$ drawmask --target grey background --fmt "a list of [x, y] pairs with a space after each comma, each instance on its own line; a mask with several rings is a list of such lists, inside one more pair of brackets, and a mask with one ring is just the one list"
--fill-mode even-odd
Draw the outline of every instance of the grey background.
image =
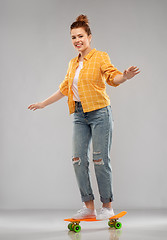
[[[167, 164], [166, 111], [166, 58], [167, 54], [166, 47], [167, 38], [166, 27], [167, 17], [166, 12], [167, 2], [162, 0], [138, 1], [127, 0], [79, 1], [72, 0], [68, 1], [48, 0], [0, 0], [0, 103], [1, 107], [0, 142], [0, 209], [49, 209], [56, 208], [69, 209], [78, 208], [82, 205], [72, 166], [71, 155], [72, 122], [73, 116], [69, 115], [66, 97], [44, 109], [33, 112], [27, 109], [30, 104], [43, 100], [55, 92], [65, 76], [70, 59], [78, 55], [71, 42], [69, 29], [71, 24], [79, 14], [86, 14], [89, 19], [93, 37], [91, 46], [97, 50], [106, 51], [109, 55], [112, 63], [121, 71], [132, 65], [138, 66], [141, 72], [138, 76], [116, 88], [107, 86], [107, 92], [110, 96], [114, 120], [114, 127], [111, 157], [113, 172], [114, 200], [114, 208], [126, 209], [157, 208], [167, 208], [166, 173]], [[91, 163], [91, 172], [97, 207], [101, 206], [94, 174], [92, 161]]]

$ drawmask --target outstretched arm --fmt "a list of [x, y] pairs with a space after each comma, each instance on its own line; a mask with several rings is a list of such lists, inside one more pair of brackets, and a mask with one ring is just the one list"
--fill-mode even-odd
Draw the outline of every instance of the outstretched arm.
[[34, 110], [43, 108], [50, 104], [51, 104], [59, 100], [65, 96], [65, 95], [62, 94], [60, 90], [58, 90], [58, 91], [42, 102], [37, 103], [29, 105], [28, 109], [33, 110], [34, 112]]
[[132, 78], [139, 73], [140, 73], [139, 68], [136, 67], [136, 66], [132, 66], [130, 67], [126, 70], [124, 70], [123, 74], [116, 75], [114, 78], [113, 83], [116, 84], [120, 84], [124, 82], [128, 79], [131, 79]]

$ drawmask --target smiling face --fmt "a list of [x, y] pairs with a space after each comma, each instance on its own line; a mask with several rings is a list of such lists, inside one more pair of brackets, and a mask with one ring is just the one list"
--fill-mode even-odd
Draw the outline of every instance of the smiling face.
[[76, 49], [80, 52], [82, 52], [89, 48], [90, 48], [91, 36], [92, 38], [91, 33], [88, 37], [88, 35], [85, 31], [84, 28], [80, 27], [82, 28], [76, 28], [71, 30], [71, 35], [72, 43], [75, 49]]

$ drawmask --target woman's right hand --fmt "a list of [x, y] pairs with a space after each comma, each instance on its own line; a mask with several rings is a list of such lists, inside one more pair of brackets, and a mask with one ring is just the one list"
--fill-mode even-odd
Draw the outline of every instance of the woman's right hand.
[[44, 103], [40, 102], [38, 103], [37, 103], [29, 105], [28, 109], [35, 111], [37, 109], [41, 109], [45, 107]]

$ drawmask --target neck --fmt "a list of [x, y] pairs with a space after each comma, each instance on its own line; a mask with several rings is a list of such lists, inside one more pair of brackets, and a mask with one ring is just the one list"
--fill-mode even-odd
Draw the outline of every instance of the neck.
[[80, 57], [79, 57], [81, 60], [92, 50], [91, 47], [89, 47], [83, 51], [80, 51], [79, 53]]

